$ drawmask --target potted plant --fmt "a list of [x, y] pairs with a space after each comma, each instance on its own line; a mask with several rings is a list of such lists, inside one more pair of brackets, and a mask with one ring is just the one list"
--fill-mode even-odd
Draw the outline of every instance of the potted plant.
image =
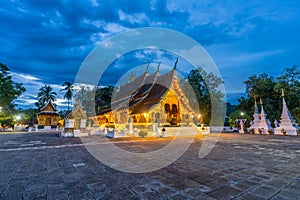
[[281, 133], [285, 136], [287, 135], [287, 133], [285, 129], [281, 129]]
[[176, 118], [172, 118], [170, 122], [171, 125], [177, 125], [177, 121]]
[[270, 129], [267, 131], [269, 135], [272, 135], [273, 133], [274, 132]]
[[147, 136], [147, 131], [141, 130], [138, 134], [140, 137], [145, 138], [143, 137]]
[[162, 137], [166, 137], [166, 132], [165, 134], [166, 130], [163, 126], [162, 131]]
[[259, 127], [258, 129], [258, 133], [261, 134], [262, 134], [262, 131]]

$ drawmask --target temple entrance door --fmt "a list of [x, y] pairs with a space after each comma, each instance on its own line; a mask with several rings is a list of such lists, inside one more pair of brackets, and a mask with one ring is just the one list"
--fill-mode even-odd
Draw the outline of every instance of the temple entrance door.
[[47, 126], [51, 126], [51, 118], [46, 118], [45, 126], [46, 125]]
[[171, 112], [173, 116], [172, 117], [176, 119], [178, 119], [178, 108], [176, 104], [172, 104], [172, 111]]
[[80, 119], [75, 119], [74, 129], [79, 129], [80, 127]]

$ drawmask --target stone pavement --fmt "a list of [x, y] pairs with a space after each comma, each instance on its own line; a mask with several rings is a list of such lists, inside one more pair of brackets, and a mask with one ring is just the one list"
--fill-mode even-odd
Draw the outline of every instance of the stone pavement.
[[[32, 133], [8, 134], [0, 133], [0, 199], [143, 199], [284, 199], [300, 199], [300, 137], [286, 136], [253, 135], [235, 134], [221, 134], [218, 142], [209, 155], [202, 159], [198, 158], [199, 149], [204, 140], [202, 136], [197, 137], [187, 151], [177, 161], [162, 169], [152, 172], [140, 174], [125, 173], [109, 168], [97, 160], [87, 151], [79, 138], [60, 138], [53, 133]], [[169, 143], [172, 138], [148, 139], [141, 139], [111, 139], [119, 147], [129, 151], [144, 152], [156, 150]], [[93, 145], [104, 145], [100, 136], [90, 136], [91, 142], [96, 141]]]

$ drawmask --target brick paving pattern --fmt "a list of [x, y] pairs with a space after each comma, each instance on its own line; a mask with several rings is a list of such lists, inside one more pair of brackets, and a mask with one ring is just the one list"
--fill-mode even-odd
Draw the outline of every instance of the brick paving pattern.
[[[156, 171], [142, 174], [134, 174], [121, 172], [107, 167], [97, 160], [87, 151], [79, 138], [59, 138], [55, 133], [27, 133], [11, 134], [0, 133], [0, 199], [143, 199], [275, 199], [300, 199], [300, 137], [233, 134], [221, 134], [219, 140], [209, 155], [202, 159], [198, 158], [198, 153], [204, 138], [200, 136], [196, 138], [188, 150], [175, 162], [166, 167]], [[121, 148], [135, 152], [144, 152], [158, 149], [169, 143], [172, 138], [158, 139], [111, 139]], [[100, 136], [89, 136], [92, 145], [105, 145]]]

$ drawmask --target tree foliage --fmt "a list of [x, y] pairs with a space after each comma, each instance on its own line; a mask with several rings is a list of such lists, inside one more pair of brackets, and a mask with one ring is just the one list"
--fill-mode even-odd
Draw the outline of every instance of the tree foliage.
[[110, 107], [112, 96], [114, 89], [114, 87], [112, 86], [105, 86], [107, 87], [102, 87], [97, 89], [95, 97], [95, 108], [97, 114], [99, 111]]
[[60, 91], [63, 91], [64, 89], [65, 93], [64, 98], [68, 100], [68, 112], [69, 110], [69, 104], [71, 99], [72, 99], [74, 92], [74, 87], [71, 82], [67, 82], [67, 81], [65, 82], [61, 85], [65, 87]]
[[5, 65], [1, 63], [0, 64], [0, 108], [1, 106], [0, 113], [0, 122], [2, 125], [5, 124], [11, 124], [13, 120], [13, 115], [15, 111], [15, 105], [14, 100], [16, 100], [20, 95], [26, 91], [26, 90], [22, 85], [21, 83], [18, 83], [12, 80], [12, 76], [11, 76], [9, 68]]
[[95, 115], [95, 95], [97, 87], [92, 87], [85, 85], [79, 85], [81, 86], [77, 87], [76, 86], [75, 95], [74, 95], [77, 102], [78, 100], [81, 104], [83, 108], [86, 112], [88, 116], [92, 116]]
[[[199, 107], [200, 112], [202, 117], [202, 121], [205, 123], [210, 123], [212, 107], [212, 105], [217, 106], [223, 105], [222, 97], [223, 99], [224, 95], [218, 90], [219, 86], [223, 83], [223, 80], [212, 73], [208, 73], [203, 70], [203, 69], [199, 67], [198, 69], [191, 70], [187, 77], [188, 84], [193, 88], [193, 92], [195, 93]], [[222, 111], [222, 110], [221, 106], [220, 108], [214, 108], [214, 110], [218, 111]], [[224, 113], [220, 113], [220, 119]], [[183, 85], [183, 91], [188, 92], [184, 89]], [[186, 94], [187, 97], [190, 94]]]
[[244, 82], [246, 86], [246, 92], [248, 95], [248, 97], [239, 99], [239, 104], [237, 107], [238, 110], [241, 110], [252, 115], [254, 110], [254, 104], [255, 98], [259, 104], [260, 98], [261, 98], [263, 103], [264, 109], [268, 115], [268, 117], [272, 122], [276, 119], [279, 121], [282, 110], [282, 105], [281, 92], [284, 88], [285, 97], [288, 107], [293, 116], [300, 122], [299, 109], [300, 111], [300, 72], [295, 65], [290, 68], [286, 68], [280, 76], [276, 77], [272, 77], [265, 73], [260, 75], [254, 75], [249, 77], [247, 81]]
[[81, 85], [80, 84], [79, 89], [76, 90], [75, 95], [76, 101], [80, 101], [81, 104], [83, 108], [86, 112], [88, 116], [91, 116], [96, 114], [101, 110], [110, 107], [112, 95], [114, 88], [113, 86], [99, 87], [92, 87], [85, 85]]
[[38, 96], [38, 103], [37, 101], [36, 106], [37, 106], [39, 110], [40, 109], [47, 103], [51, 100], [52, 102], [56, 101], [56, 97], [57, 93], [53, 91], [51, 90], [53, 90], [51, 86], [50, 85], [46, 85], [44, 86], [39, 89]]
[[1, 63], [0, 64], [0, 106], [2, 107], [2, 111], [5, 111], [10, 112], [14, 111], [14, 105], [15, 107], [14, 100], [16, 99], [24, 92], [27, 90], [21, 85], [23, 84], [15, 82], [12, 79], [9, 68], [5, 65]]

